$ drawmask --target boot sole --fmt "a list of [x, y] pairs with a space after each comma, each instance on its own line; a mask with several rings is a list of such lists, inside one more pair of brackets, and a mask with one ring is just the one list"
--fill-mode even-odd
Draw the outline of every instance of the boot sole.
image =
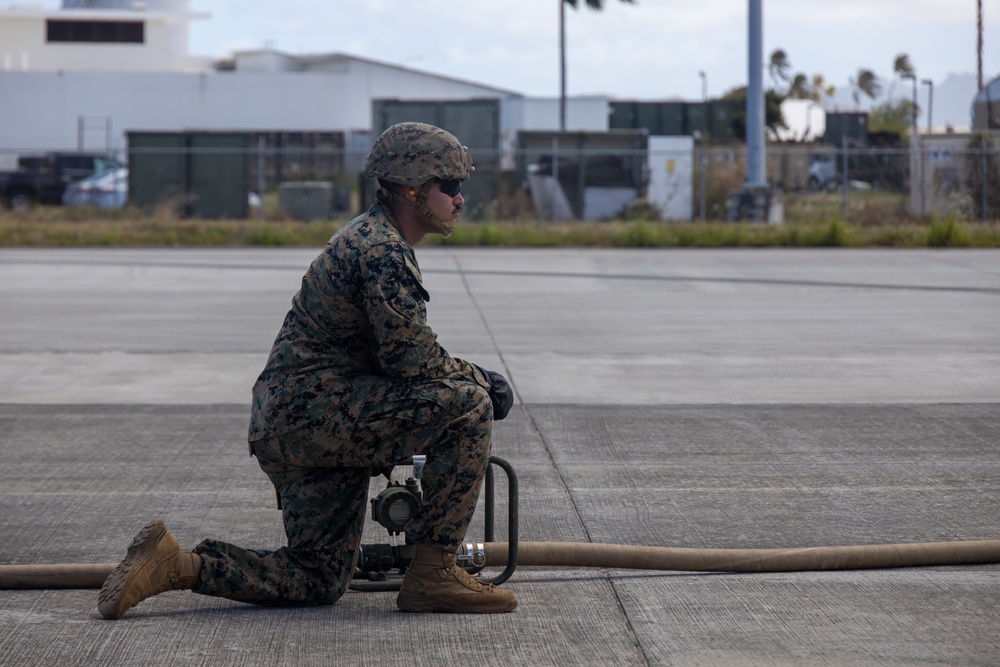
[[127, 590], [143, 567], [153, 556], [159, 543], [167, 531], [162, 521], [156, 520], [143, 528], [135, 537], [128, 547], [126, 556], [104, 582], [99, 595], [98, 612], [107, 619], [118, 619], [128, 610], [129, 606], [123, 606], [122, 593]]
[[424, 598], [407, 598], [397, 597], [397, 607], [402, 611], [416, 613], [446, 613], [469, 614], [504, 613], [513, 611], [517, 606], [516, 598], [507, 604], [490, 607], [483, 605], [472, 607], [464, 606], [440, 600]]

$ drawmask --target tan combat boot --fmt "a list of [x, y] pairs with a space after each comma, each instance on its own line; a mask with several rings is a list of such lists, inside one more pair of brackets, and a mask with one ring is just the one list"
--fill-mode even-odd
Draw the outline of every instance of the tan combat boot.
[[455, 564], [455, 554], [424, 544], [418, 544], [414, 558], [405, 574], [397, 601], [398, 609], [410, 612], [491, 613], [513, 611], [517, 605], [517, 598], [512, 592], [499, 589], [493, 585], [480, 582]]
[[102, 616], [109, 619], [119, 619], [130, 608], [146, 598], [171, 590], [187, 590], [192, 588], [198, 577], [202, 561], [200, 555], [180, 551], [178, 543], [159, 519], [141, 529], [133, 540], [124, 559], [105, 581], [100, 591], [98, 609]]

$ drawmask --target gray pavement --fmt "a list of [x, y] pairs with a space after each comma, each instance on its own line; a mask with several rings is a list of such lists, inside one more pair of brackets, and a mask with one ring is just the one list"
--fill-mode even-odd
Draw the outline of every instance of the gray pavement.
[[[418, 248], [430, 300], [429, 319], [449, 352], [506, 372], [517, 392], [518, 406], [495, 430], [494, 451], [514, 464], [521, 481], [520, 530], [522, 540], [603, 542], [678, 547], [757, 548], [1000, 538], [1000, 251], [798, 250], [513, 250]], [[317, 249], [0, 250], [0, 563], [115, 562], [136, 530], [153, 517], [163, 518], [186, 547], [208, 536], [261, 548], [281, 545], [282, 532], [271, 489], [244, 447], [250, 388], [306, 266]], [[498, 665], [1000, 665], [1000, 565], [736, 575], [521, 567], [507, 584], [522, 601], [514, 614], [474, 618], [399, 614], [392, 593], [352, 591], [334, 607], [265, 610], [183, 592], [147, 600], [118, 622], [102, 621], [96, 611], [96, 591], [0, 591], [0, 665], [412, 665], [454, 663]], [[387, 541], [373, 526], [365, 541]]]

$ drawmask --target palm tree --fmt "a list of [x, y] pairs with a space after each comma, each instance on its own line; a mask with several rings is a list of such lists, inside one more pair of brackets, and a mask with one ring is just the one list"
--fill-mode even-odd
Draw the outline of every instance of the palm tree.
[[825, 78], [820, 73], [813, 76], [811, 84], [810, 98], [821, 104], [824, 97], [831, 97], [836, 94], [836, 87], [832, 85], [826, 85]]
[[874, 100], [881, 91], [881, 85], [878, 81], [877, 77], [873, 71], [865, 68], [858, 69], [857, 78], [851, 78], [850, 82], [853, 89], [852, 95], [857, 108], [860, 108], [860, 98], [862, 94]]
[[903, 53], [896, 56], [894, 60], [894, 73], [902, 77], [911, 77], [915, 75], [915, 70], [907, 54]]
[[[836, 92], [835, 86], [831, 85], [827, 86], [823, 74], [814, 74], [809, 84], [803, 84], [806, 94], [805, 99], [809, 99], [822, 108], [823, 106], [822, 102], [825, 97], [832, 97]], [[807, 113], [807, 124], [803, 134], [803, 140], [807, 139], [811, 134], [811, 125], [812, 115], [811, 110]]]
[[[832, 96], [836, 89], [832, 86], [826, 86], [824, 76], [816, 73], [811, 80], [803, 73], [796, 73], [791, 79], [788, 88], [787, 97], [791, 99], [808, 100], [820, 106], [824, 96]], [[810, 136], [812, 115], [811, 108], [807, 108], [806, 126], [802, 136], [804, 141]]]
[[789, 83], [789, 72], [791, 65], [786, 52], [782, 49], [777, 49], [771, 53], [768, 66], [768, 72], [773, 84], [776, 88], [779, 81]]
[[[914, 130], [916, 129], [918, 112], [916, 97], [917, 80], [915, 70], [907, 54], [899, 54], [894, 61], [894, 75], [897, 75], [901, 78], [907, 78], [912, 79], [913, 85], [912, 117]], [[892, 96], [890, 93], [889, 101], [890, 105], [892, 101]]]
[[789, 83], [787, 97], [794, 99], [812, 99], [812, 92], [810, 88], [809, 81], [806, 75], [802, 73], [796, 73]]
[[915, 78], [915, 70], [907, 54], [902, 53], [895, 56], [893, 67], [893, 76], [888, 95], [889, 100], [894, 99], [894, 90], [897, 78]]
[[[560, 129], [565, 132], [566, 126], [566, 58], [565, 35], [565, 7], [567, 3], [575, 10], [578, 5], [578, 0], [560, 0]], [[603, 9], [604, 0], [585, 0], [587, 7], [593, 10], [599, 11]], [[624, 3], [634, 3], [634, 0], [619, 0]]]

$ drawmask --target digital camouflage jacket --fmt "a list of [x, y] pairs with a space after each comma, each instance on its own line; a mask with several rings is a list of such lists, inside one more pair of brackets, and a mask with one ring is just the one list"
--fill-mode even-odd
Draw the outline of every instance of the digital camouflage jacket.
[[254, 385], [249, 438], [250, 442], [317, 424], [332, 436], [347, 441], [366, 403], [376, 401], [384, 383], [474, 382], [488, 389], [488, 380], [476, 366], [447, 354], [426, 322], [426, 303], [428, 299], [413, 249], [396, 228], [389, 208], [379, 201], [335, 234], [307, 271], [276, 338], [264, 369]]

